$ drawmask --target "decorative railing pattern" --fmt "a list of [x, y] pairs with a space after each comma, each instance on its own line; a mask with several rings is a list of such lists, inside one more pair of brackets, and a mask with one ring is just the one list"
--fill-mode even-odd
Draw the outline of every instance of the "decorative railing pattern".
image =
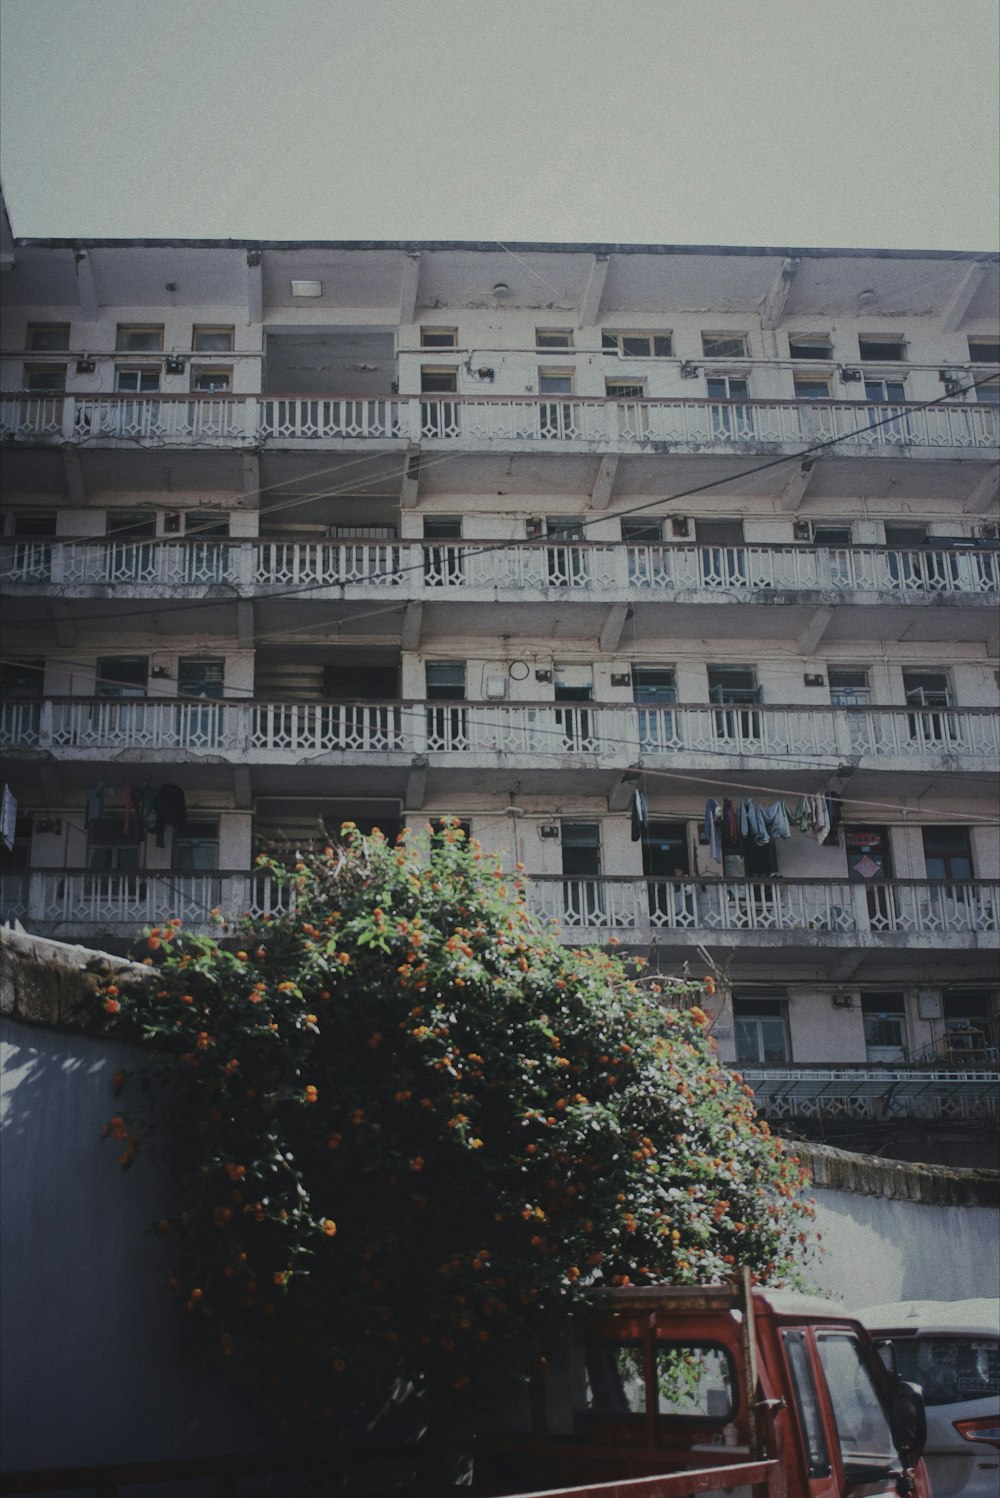
[[[1000, 884], [977, 881], [944, 884], [925, 881], [891, 881], [868, 885], [849, 881], [721, 880], [536, 876], [528, 885], [529, 907], [554, 923], [566, 940], [600, 942], [613, 935], [645, 942], [658, 933], [681, 932], [684, 938], [749, 938], [753, 944], [771, 935], [796, 935], [810, 943], [846, 936], [864, 946], [898, 934], [947, 947], [952, 936], [996, 937], [1000, 929]], [[0, 887], [1, 917], [50, 926], [137, 928], [177, 916], [190, 925], [205, 926], [214, 910], [233, 918], [247, 912], [259, 917], [278, 914], [294, 905], [292, 887], [278, 885], [269, 874], [230, 872], [183, 874], [157, 871], [101, 872], [64, 869], [4, 874]]]
[[795, 545], [712, 546], [536, 541], [513, 545], [509, 542], [329, 541], [105, 540], [13, 541], [0, 547], [0, 578], [9, 583], [69, 587], [106, 586], [147, 588], [202, 587], [225, 583], [246, 594], [269, 588], [307, 589], [369, 587], [399, 589], [415, 597], [442, 590], [543, 590], [560, 596], [601, 592], [750, 597], [778, 592], [870, 593], [908, 602], [959, 594], [1000, 592], [1000, 547], [981, 545], [961, 549], [929, 546], [911, 550]]
[[855, 707], [675, 706], [468, 702], [292, 702], [194, 698], [120, 699], [75, 697], [25, 701], [10, 699], [0, 706], [0, 748], [106, 753], [136, 750], [218, 751], [237, 759], [314, 755], [336, 752], [416, 755], [553, 757], [592, 756], [596, 762], [628, 767], [642, 757], [718, 755], [808, 760], [892, 759], [922, 770], [933, 759], [980, 770], [1000, 763], [1000, 723], [989, 709]]
[[963, 1119], [995, 1116], [1000, 1110], [1000, 1073], [995, 1069], [940, 1070], [911, 1067], [876, 1067], [854, 1066], [814, 1067], [805, 1066], [763, 1067], [738, 1063], [747, 1084], [753, 1089], [756, 1109], [772, 1121], [798, 1117], [827, 1120], [926, 1117], [941, 1119]]
[[997, 408], [960, 402], [931, 405], [782, 400], [724, 401], [688, 399], [455, 395], [192, 395], [160, 393], [147, 395], [9, 394], [0, 397], [0, 437], [78, 443], [112, 441], [206, 445], [298, 441], [460, 442], [475, 446], [545, 442], [635, 450], [810, 446], [834, 440], [855, 451], [899, 451], [925, 448], [984, 449], [997, 444]]

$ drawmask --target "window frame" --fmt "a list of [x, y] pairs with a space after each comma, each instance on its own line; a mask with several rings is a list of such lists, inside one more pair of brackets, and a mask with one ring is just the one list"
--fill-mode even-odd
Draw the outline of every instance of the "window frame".
[[[672, 329], [602, 329], [601, 334], [602, 346], [601, 350], [603, 354], [614, 355], [622, 359], [669, 359], [674, 357]], [[645, 351], [629, 350], [624, 347], [629, 340], [645, 340], [647, 345]]]
[[[193, 353], [206, 353], [210, 354], [235, 352], [235, 325], [227, 325], [207, 324], [205, 325], [193, 325], [191, 348]], [[208, 343], [203, 344], [199, 340], [205, 337], [219, 337], [224, 335], [228, 341], [221, 346]]]
[[[811, 376], [793, 377], [793, 390], [795, 399], [804, 401], [827, 400], [832, 399], [831, 386], [830, 376]], [[822, 387], [822, 394], [811, 390], [805, 393], [804, 387]]]
[[[793, 1060], [788, 995], [742, 994], [734, 992], [732, 1001], [733, 1033], [737, 1065], [761, 1067], [787, 1065]], [[768, 1021], [781, 1024], [783, 1057], [768, 1056], [761, 1024]], [[741, 1041], [738, 1032], [741, 1023], [754, 1025], [757, 1055], [753, 1057], [741, 1052]]]
[[[125, 395], [134, 398], [161, 394], [161, 369], [159, 365], [121, 365], [115, 364], [115, 393]], [[122, 376], [135, 376], [138, 388], [134, 390], [124, 389], [121, 383]], [[155, 388], [143, 389], [142, 382], [145, 377], [154, 377], [156, 381]]]
[[535, 328], [535, 351], [549, 352], [561, 350], [570, 351], [574, 349], [574, 333], [572, 329], [562, 328]]
[[[58, 397], [65, 394], [68, 369], [67, 364], [49, 363], [26, 363], [23, 367], [23, 391], [28, 394], [43, 397]], [[47, 380], [62, 382], [49, 384], [41, 383]]]
[[[858, 333], [859, 361], [868, 364], [878, 365], [904, 363], [908, 362], [908, 341], [903, 335], [873, 334], [866, 334]], [[894, 348], [899, 352], [886, 352]], [[873, 352], [865, 352], [866, 348], [870, 348]]]
[[[702, 354], [703, 360], [716, 360], [745, 359], [749, 358], [749, 334], [744, 332], [708, 331], [704, 330], [701, 332]], [[725, 344], [739, 345], [739, 351], [735, 348], [724, 348]], [[720, 345], [720, 347], [712, 347], [708, 345]]]
[[[26, 327], [25, 340], [25, 351], [31, 353], [68, 353], [70, 348], [71, 323], [49, 323], [29, 322]], [[37, 341], [37, 335], [47, 333], [53, 334], [65, 332], [65, 341], [51, 344]]]
[[420, 350], [435, 349], [456, 350], [458, 346], [458, 328], [435, 325], [425, 326], [421, 324], [420, 331]]
[[[163, 353], [165, 324], [118, 323], [116, 327], [116, 335], [115, 352], [131, 354], [152, 353]], [[132, 335], [151, 335], [158, 341], [136, 344], [130, 344], [128, 340]]]
[[[829, 333], [803, 334], [788, 333], [789, 359], [796, 362], [832, 362], [834, 358], [832, 337]], [[804, 352], [796, 352], [800, 348]]]
[[[969, 363], [991, 366], [1000, 365], [1000, 335], [993, 337], [968, 335]], [[989, 354], [984, 357], [981, 351], [984, 348], [989, 350]]]
[[[225, 394], [232, 393], [233, 370], [232, 366], [206, 366], [192, 365], [189, 372], [190, 392], [196, 395]], [[204, 377], [224, 378], [225, 384], [215, 389], [200, 389], [196, 382]]]
[[606, 398], [619, 401], [636, 400], [644, 400], [648, 398], [647, 383], [645, 377], [640, 377], [629, 380], [605, 378], [605, 394]]

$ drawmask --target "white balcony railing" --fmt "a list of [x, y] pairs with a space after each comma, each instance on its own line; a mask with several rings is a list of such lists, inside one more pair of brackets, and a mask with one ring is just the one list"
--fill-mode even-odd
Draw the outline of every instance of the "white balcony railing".
[[831, 1120], [924, 1117], [947, 1119], [994, 1117], [1000, 1109], [1000, 1078], [994, 1061], [991, 1068], [950, 1069], [910, 1066], [869, 1066], [859, 1065], [811, 1066], [807, 1064], [765, 1067], [737, 1062], [745, 1080], [754, 1090], [756, 1109], [773, 1121], [797, 1117]]
[[435, 395], [174, 395], [11, 394], [0, 397], [0, 437], [33, 441], [85, 443], [119, 441], [197, 445], [238, 445], [265, 442], [318, 442], [461, 443], [472, 447], [551, 442], [571, 446], [619, 448], [623, 450], [808, 447], [833, 440], [854, 452], [895, 452], [924, 449], [976, 450], [997, 445], [998, 408], [955, 401], [931, 406], [845, 401], [658, 399], [618, 400], [612, 397], [571, 397]]
[[[797, 936], [804, 947], [845, 938], [861, 946], [877, 946], [884, 938], [905, 935], [923, 947], [948, 949], [953, 937], [986, 938], [991, 951], [1000, 930], [1000, 884], [975, 881], [946, 884], [900, 880], [867, 885], [846, 881], [721, 880], [537, 877], [528, 885], [528, 903], [537, 913], [553, 922], [567, 941], [603, 942], [611, 936], [646, 943], [670, 933], [691, 944], [725, 937], [738, 945], [759, 945], [775, 935], [785, 946]], [[177, 874], [162, 872], [99, 872], [64, 869], [5, 874], [0, 885], [1, 919], [18, 919], [30, 927], [89, 929], [123, 928], [128, 932], [177, 916], [190, 925], [205, 928], [214, 909], [230, 917], [275, 915], [293, 906], [293, 892], [267, 875], [232, 872]]]
[[985, 770], [1000, 767], [1000, 723], [989, 709], [877, 707], [666, 706], [471, 702], [266, 702], [185, 698], [144, 699], [50, 698], [43, 701], [7, 700], [0, 708], [0, 747], [6, 750], [34, 750], [74, 755], [156, 750], [225, 753], [232, 761], [263, 762], [330, 753], [433, 755], [480, 762], [508, 756], [555, 761], [589, 756], [595, 764], [626, 767], [651, 757], [732, 757], [817, 761], [878, 760], [921, 771], [945, 758], [950, 769]]
[[386, 588], [411, 597], [490, 590], [541, 591], [560, 597], [607, 592], [749, 598], [771, 592], [880, 595], [886, 599], [917, 603], [940, 596], [990, 594], [1000, 592], [1000, 548], [986, 544], [908, 549], [790, 545], [709, 546], [594, 542], [471, 542], [216, 540], [196, 541], [103, 539], [83, 541], [6, 541], [0, 548], [0, 579], [11, 584], [75, 589], [96, 586], [133, 587], [142, 590], [228, 585], [244, 595], [267, 589]]

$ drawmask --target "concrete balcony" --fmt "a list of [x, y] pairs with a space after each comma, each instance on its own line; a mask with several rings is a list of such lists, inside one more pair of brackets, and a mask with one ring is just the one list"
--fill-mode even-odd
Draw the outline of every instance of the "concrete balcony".
[[514, 452], [544, 445], [554, 450], [627, 452], [680, 451], [784, 452], [836, 441], [839, 451], [855, 454], [962, 455], [996, 446], [999, 416], [995, 407], [960, 403], [929, 406], [843, 401], [656, 399], [457, 395], [173, 395], [66, 395], [7, 394], [0, 399], [0, 438], [33, 443], [120, 444], [314, 447], [343, 445], [461, 447], [472, 451], [499, 447]]
[[314, 768], [320, 780], [333, 764], [366, 775], [378, 764], [389, 794], [401, 794], [414, 764], [419, 762], [431, 792], [447, 794], [457, 773], [467, 773], [467, 788], [488, 791], [495, 776], [517, 771], [525, 793], [545, 794], [558, 786], [596, 795], [608, 792], [626, 770], [642, 765], [701, 775], [709, 792], [725, 755], [725, 776], [771, 777], [778, 786], [813, 789], [836, 769], [876, 776], [882, 791], [906, 791], [908, 777], [947, 772], [962, 790], [961, 776], [1000, 771], [1000, 723], [990, 709], [835, 708], [683, 705], [656, 707], [633, 705], [413, 701], [379, 702], [288, 702], [173, 698], [129, 700], [77, 697], [5, 702], [0, 710], [0, 746], [14, 759], [86, 766], [154, 762], [182, 766], [195, 786], [199, 764]]
[[[151, 598], [210, 600], [218, 607], [220, 631], [239, 600], [255, 600], [262, 628], [270, 632], [298, 622], [301, 607], [317, 600], [340, 609], [344, 618], [385, 597], [420, 605], [423, 640], [459, 631], [467, 638], [497, 634], [497, 607], [504, 609], [503, 633], [545, 635], [570, 606], [579, 634], [601, 637], [610, 649], [623, 624], [620, 605], [632, 603], [635, 641], [672, 637], [795, 637], [813, 628], [819, 611], [824, 640], [855, 639], [861, 623], [867, 638], [947, 640], [969, 638], [970, 610], [979, 611], [984, 637], [990, 633], [1000, 591], [1000, 549], [988, 543], [912, 549], [778, 545], [712, 546], [616, 543], [355, 541], [17, 541], [0, 548], [0, 578], [8, 595], [19, 600], [19, 619], [45, 621], [53, 599], [115, 599], [125, 615], [147, 608]], [[178, 629], [186, 629], [183, 610], [177, 610]]]
[[1000, 1076], [994, 1056], [988, 1065], [957, 1069], [938, 1066], [808, 1065], [759, 1066], [736, 1063], [754, 1092], [756, 1109], [774, 1123], [789, 1120], [821, 1120], [827, 1123], [852, 1120], [922, 1119], [949, 1120], [995, 1118], [1000, 1110]]
[[[903, 981], [908, 973], [925, 976], [930, 954], [948, 953], [950, 980], [963, 972], [991, 973], [1000, 943], [1000, 884], [976, 881], [945, 885], [921, 881], [891, 881], [872, 886], [847, 881], [721, 880], [664, 880], [621, 877], [536, 878], [528, 886], [528, 904], [551, 923], [566, 944], [618, 944], [630, 948], [659, 948], [665, 962], [680, 963], [704, 945], [714, 953], [731, 952], [750, 970], [754, 959], [793, 972], [820, 956], [840, 982], [848, 965], [852, 975], [874, 976], [880, 969]], [[137, 871], [108, 873], [69, 869], [49, 869], [2, 876], [0, 919], [18, 919], [30, 930], [54, 936], [77, 936], [101, 931], [127, 939], [145, 925], [178, 916], [194, 929], [209, 929], [209, 913], [275, 915], [292, 906], [293, 894], [266, 875], [236, 872], [185, 874]]]

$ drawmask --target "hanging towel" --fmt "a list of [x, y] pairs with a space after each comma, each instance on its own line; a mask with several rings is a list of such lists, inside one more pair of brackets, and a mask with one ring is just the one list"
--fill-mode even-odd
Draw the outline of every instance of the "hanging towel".
[[743, 802], [741, 810], [741, 833], [744, 839], [759, 847], [767, 846], [772, 839], [762, 810], [753, 799], [748, 799]]
[[786, 839], [790, 837], [789, 825], [784, 803], [780, 799], [766, 809], [762, 809], [762, 815], [764, 823], [772, 838], [779, 839]]
[[789, 822], [804, 833], [811, 834], [814, 822], [813, 812], [810, 797], [804, 795], [792, 807], [785, 803], [785, 809]]
[[181, 787], [171, 783], [166, 783], [159, 788], [155, 805], [157, 822], [156, 845], [160, 848], [165, 847], [165, 830], [167, 825], [172, 825], [177, 833], [184, 832], [186, 825], [186, 807], [184, 793]]
[[633, 793], [631, 809], [631, 838], [633, 842], [640, 841], [644, 832], [648, 827], [649, 820], [647, 799], [643, 791], [636, 787]]
[[719, 835], [719, 828], [717, 819], [721, 818], [722, 808], [714, 799], [710, 798], [706, 801], [704, 817], [704, 831], [705, 839], [708, 843], [712, 859], [717, 862], [721, 861], [721, 849]]
[[825, 794], [818, 794], [813, 797], [814, 819], [814, 834], [818, 842], [822, 843], [830, 831], [830, 825]]

